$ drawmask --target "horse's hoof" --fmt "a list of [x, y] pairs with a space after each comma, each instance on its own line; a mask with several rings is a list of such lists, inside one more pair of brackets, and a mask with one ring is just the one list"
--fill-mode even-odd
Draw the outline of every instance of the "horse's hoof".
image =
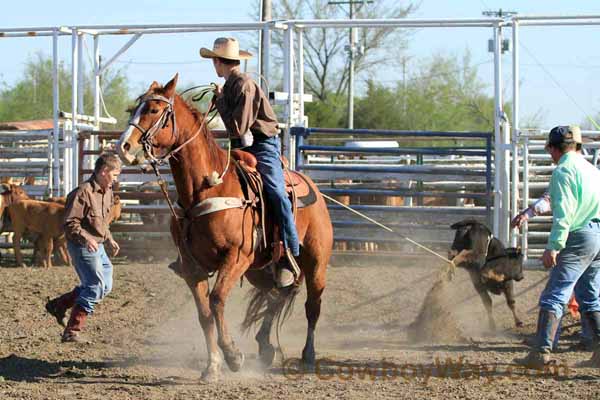
[[215, 368], [211, 368], [209, 367], [203, 372], [201, 377], [201, 381], [207, 383], [211, 383], [218, 382], [220, 379], [220, 374]]
[[302, 371], [304, 371], [304, 373], [314, 373], [316, 370], [316, 364], [315, 360], [311, 360], [307, 359], [305, 360], [303, 357], [302, 362]]
[[267, 344], [260, 347], [259, 352], [259, 356], [261, 363], [264, 367], [268, 367], [272, 366], [275, 356], [275, 349], [271, 344]]
[[316, 357], [314, 351], [310, 351], [304, 350], [302, 356], [302, 363], [304, 371], [309, 372], [314, 372], [316, 363]]
[[240, 370], [244, 363], [245, 359], [244, 355], [241, 351], [237, 350], [231, 352], [225, 353], [225, 359], [227, 364], [229, 368], [232, 372], [237, 372]]

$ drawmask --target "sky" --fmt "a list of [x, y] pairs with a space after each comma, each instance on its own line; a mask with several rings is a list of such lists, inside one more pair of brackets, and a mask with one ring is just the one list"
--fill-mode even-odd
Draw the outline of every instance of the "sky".
[[[600, 86], [600, 55], [595, 51], [600, 43], [600, 26], [588, 27], [575, 26], [571, 27], [525, 27], [520, 30], [521, 104], [520, 110], [522, 121], [538, 120], [540, 127], [546, 128], [559, 124], [582, 123], [589, 114], [595, 116], [600, 110], [600, 95], [596, 89]], [[249, 22], [256, 13], [256, 0], [230, 0], [226, 1], [200, 0], [145, 0], [141, 1], [121, 0], [105, 0], [100, 2], [63, 0], [48, 1], [42, 0], [11, 2], [4, 1], [0, 28], [116, 24], [231, 22]], [[198, 49], [203, 46], [210, 47], [218, 33], [191, 33], [187, 34], [146, 35], [121, 56], [115, 66], [126, 71], [134, 96], [154, 80], [165, 82], [179, 71], [181, 86], [191, 82], [206, 83], [217, 80], [211, 62], [198, 58]], [[487, 42], [491, 35], [490, 28], [427, 28], [413, 31], [407, 52], [409, 59], [407, 69], [409, 74], [419, 63], [435, 54], [462, 55], [467, 49], [471, 53], [473, 64], [478, 65], [478, 74], [491, 95], [493, 88], [493, 55], [487, 51]], [[411, 18], [480, 18], [482, 10], [496, 10], [500, 8], [528, 15], [600, 14], [600, 3], [587, 0], [503, 0], [422, 0]], [[51, 38], [0, 38], [0, 81], [9, 86], [20, 78], [26, 60], [37, 52], [51, 54]], [[104, 59], [108, 59], [128, 40], [127, 36], [102, 37], [100, 47]], [[504, 96], [510, 100], [512, 90], [510, 52], [503, 57]], [[383, 82], [403, 79], [400, 70], [380, 71], [375, 77]], [[60, 57], [70, 63], [70, 37], [62, 37], [60, 41]], [[242, 40], [242, 47], [250, 47], [251, 35], [246, 35]], [[86, 47], [91, 51], [93, 42], [89, 40]]]

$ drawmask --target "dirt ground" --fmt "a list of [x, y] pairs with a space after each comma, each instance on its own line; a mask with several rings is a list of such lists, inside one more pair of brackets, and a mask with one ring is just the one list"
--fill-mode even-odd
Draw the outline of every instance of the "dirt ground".
[[494, 296], [494, 311], [498, 328], [495, 334], [488, 331], [485, 312], [465, 273], [459, 273], [452, 284], [456, 292], [449, 301], [456, 305], [456, 316], [468, 341], [461, 343], [412, 344], [407, 341], [406, 328], [414, 319], [441, 265], [425, 256], [419, 264], [330, 267], [316, 339], [318, 363], [316, 373], [301, 373], [297, 361], [304, 343], [306, 325], [302, 298], [297, 302], [294, 314], [281, 331], [281, 342], [287, 359], [277, 361], [273, 368], [262, 370], [256, 358], [257, 347], [252, 335], [243, 336], [238, 332], [249, 284], [235, 289], [226, 311], [236, 340], [246, 355], [246, 363], [240, 373], [225, 372], [221, 383], [205, 384], [198, 379], [206, 363], [206, 350], [191, 296], [183, 282], [162, 264], [149, 265], [120, 263], [115, 265], [115, 288], [89, 320], [87, 330], [88, 344], [60, 344], [61, 328], [44, 311], [45, 299], [70, 289], [77, 279], [69, 267], [56, 267], [50, 270], [0, 267], [0, 399], [245, 399], [274, 398], [297, 399], [369, 399], [373, 398], [482, 399], [510, 398], [519, 399], [600, 399], [600, 371], [585, 367], [582, 363], [591, 353], [567, 350], [577, 339], [578, 328], [567, 329], [556, 357], [559, 366], [544, 373], [522, 370], [510, 361], [526, 353], [523, 339], [533, 332], [537, 316], [536, 301], [543, 286], [546, 272], [528, 271], [525, 279], [517, 284], [517, 307], [526, 324], [522, 329], [514, 329], [512, 317], [502, 297]]

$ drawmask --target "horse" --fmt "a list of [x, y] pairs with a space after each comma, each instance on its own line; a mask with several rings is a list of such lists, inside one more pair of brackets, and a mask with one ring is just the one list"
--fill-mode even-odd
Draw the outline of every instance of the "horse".
[[[295, 285], [293, 290], [277, 289], [268, 268], [261, 268], [271, 260], [270, 251], [262, 246], [256, 246], [255, 229], [260, 222], [260, 215], [252, 206], [246, 205], [197, 216], [193, 216], [193, 209], [205, 200], [221, 197], [244, 199], [243, 187], [234, 162], [228, 156], [228, 152], [220, 148], [206, 125], [206, 116], [183, 100], [176, 92], [178, 73], [164, 87], [155, 81], [144, 94], [139, 97], [128, 127], [121, 135], [117, 150], [125, 164], [133, 165], [149, 160], [156, 162], [168, 160], [177, 191], [179, 212], [171, 218], [171, 234], [180, 254], [179, 275], [183, 278], [193, 295], [207, 345], [208, 363], [201, 376], [206, 382], [220, 379], [222, 361], [221, 350], [230, 371], [240, 371], [245, 358], [232, 339], [224, 315], [226, 301], [234, 285], [244, 277], [254, 286], [254, 294], [249, 303], [242, 326], [247, 329], [260, 321], [260, 327], [255, 337], [259, 348], [259, 358], [266, 367], [272, 365], [275, 353], [270, 337], [273, 322], [288, 315], [299, 287]], [[305, 310], [308, 325], [305, 345], [302, 352], [302, 362], [306, 368], [315, 368], [315, 331], [321, 308], [321, 299], [326, 283], [326, 270], [332, 252], [333, 230], [325, 200], [312, 180], [303, 176], [317, 196], [316, 202], [305, 208], [298, 208], [296, 215], [297, 231], [302, 245], [297, 261], [301, 269], [298, 284], [305, 280], [307, 296]], [[210, 291], [208, 277], [213, 273], [217, 274], [214, 286]], [[267, 209], [265, 220], [270, 220]]]

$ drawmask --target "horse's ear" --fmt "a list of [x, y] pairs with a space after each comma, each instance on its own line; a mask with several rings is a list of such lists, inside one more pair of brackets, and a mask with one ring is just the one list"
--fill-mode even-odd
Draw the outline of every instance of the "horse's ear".
[[148, 90], [149, 92], [154, 90], [162, 86], [156, 81], [153, 81], [153, 82], [150, 86]]
[[176, 73], [174, 77], [166, 84], [164, 89], [165, 91], [165, 97], [170, 98], [175, 94], [175, 90], [178, 79], [178, 73]]

